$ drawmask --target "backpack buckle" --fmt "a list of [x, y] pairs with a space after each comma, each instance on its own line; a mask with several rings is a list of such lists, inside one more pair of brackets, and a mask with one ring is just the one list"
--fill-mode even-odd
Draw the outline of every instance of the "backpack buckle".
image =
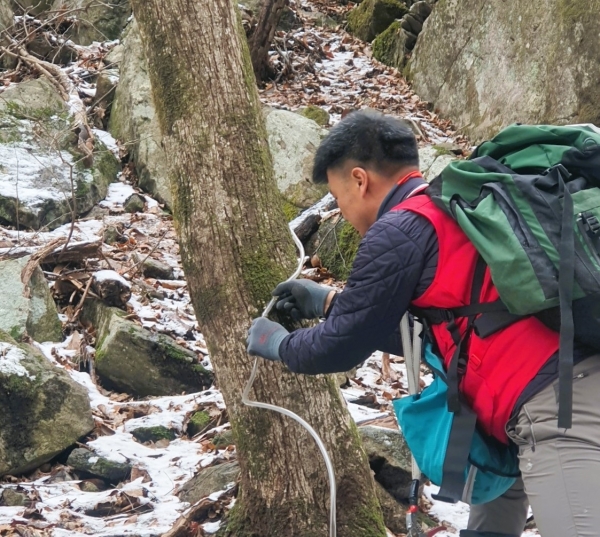
[[597, 217], [593, 213], [586, 211], [579, 214], [586, 233], [590, 238], [598, 238], [600, 235], [600, 223]]

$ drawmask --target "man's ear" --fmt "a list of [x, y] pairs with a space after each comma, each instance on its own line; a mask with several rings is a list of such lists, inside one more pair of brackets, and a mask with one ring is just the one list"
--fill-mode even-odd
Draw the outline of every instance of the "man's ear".
[[365, 195], [369, 187], [370, 179], [368, 172], [362, 167], [356, 166], [351, 171], [351, 179], [353, 184], [351, 188], [356, 189], [357, 187], [360, 191], [361, 197]]

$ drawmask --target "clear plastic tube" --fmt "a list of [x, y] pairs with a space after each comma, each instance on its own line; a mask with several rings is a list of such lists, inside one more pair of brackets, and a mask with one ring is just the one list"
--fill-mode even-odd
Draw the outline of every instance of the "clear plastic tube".
[[[274, 405], [251, 400], [249, 398], [249, 394], [257, 374], [259, 360], [257, 357], [254, 362], [250, 378], [242, 394], [242, 402], [247, 406], [269, 410], [277, 412], [287, 416], [293, 419], [306, 429], [315, 441], [323, 457], [327, 470], [330, 488], [330, 512], [329, 537], [336, 537], [336, 483], [333, 465], [323, 442], [311, 425], [299, 416], [291, 411], [287, 409]], [[305, 254], [303, 246], [301, 242], [290, 227], [291, 234], [298, 249], [299, 253], [299, 263], [297, 268], [287, 281], [293, 280], [297, 278], [302, 270]], [[273, 307], [276, 301], [276, 297], [272, 297], [262, 314], [263, 318], [267, 316]]]

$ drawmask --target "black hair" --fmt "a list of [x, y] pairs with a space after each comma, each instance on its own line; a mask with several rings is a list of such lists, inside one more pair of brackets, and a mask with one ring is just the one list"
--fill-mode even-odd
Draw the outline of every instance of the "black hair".
[[319, 184], [327, 183], [327, 170], [343, 165], [348, 161], [353, 160], [366, 168], [370, 168], [382, 173], [392, 174], [406, 166], [419, 166], [419, 158], [416, 138], [410, 128], [405, 125], [401, 120], [372, 110], [363, 110], [353, 112], [336, 124], [322, 141], [315, 155], [313, 171], [313, 182]]

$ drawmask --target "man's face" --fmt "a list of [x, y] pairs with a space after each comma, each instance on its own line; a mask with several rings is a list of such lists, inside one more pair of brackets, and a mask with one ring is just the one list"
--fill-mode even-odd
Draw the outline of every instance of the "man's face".
[[369, 228], [375, 221], [379, 205], [374, 206], [373, 202], [370, 198], [369, 184], [370, 180], [369, 173], [361, 167], [348, 165], [337, 168], [327, 170], [328, 185], [330, 192], [337, 202], [343, 216], [363, 237]]

